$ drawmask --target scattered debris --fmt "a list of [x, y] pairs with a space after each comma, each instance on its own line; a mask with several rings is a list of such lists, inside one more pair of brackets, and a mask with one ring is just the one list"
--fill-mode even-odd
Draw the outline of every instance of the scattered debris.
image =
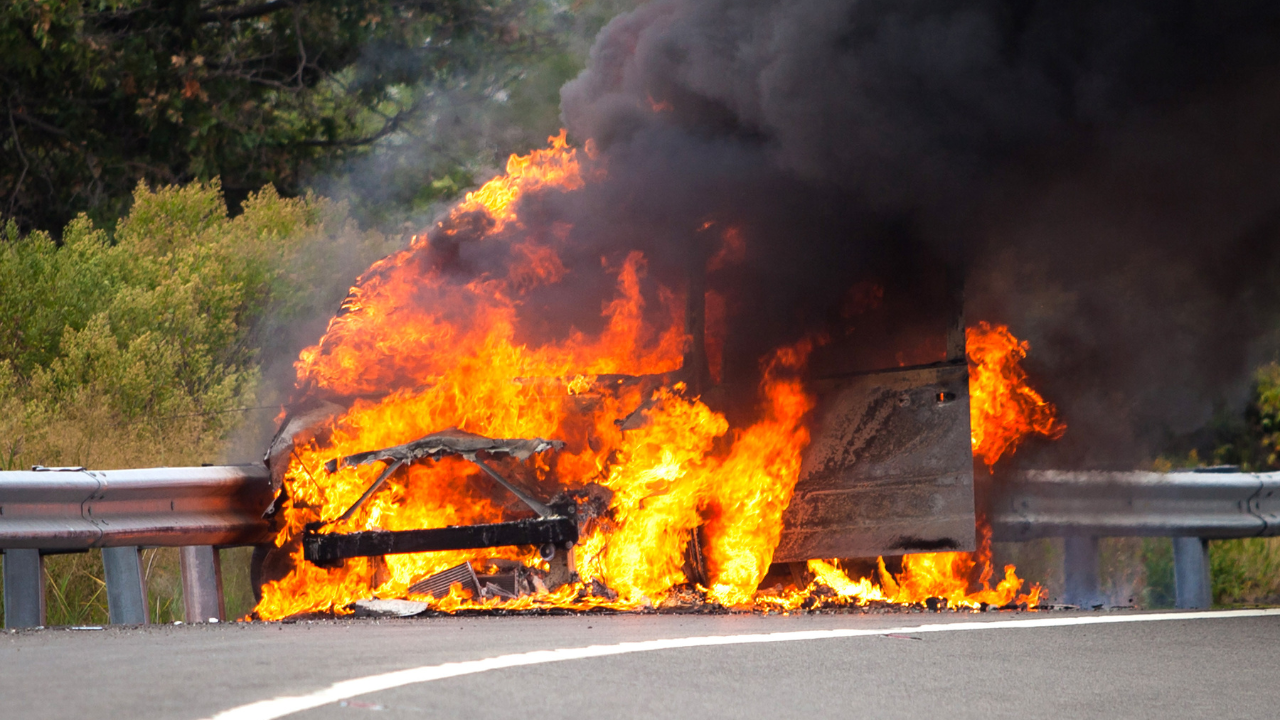
[[599, 597], [611, 600], [616, 600], [618, 596], [617, 593], [610, 589], [603, 583], [597, 579], [592, 579], [590, 583], [584, 588], [589, 596]]
[[406, 592], [410, 595], [429, 595], [438, 599], [446, 596], [453, 585], [457, 584], [476, 598], [496, 598], [513, 599], [533, 593], [544, 593], [548, 591], [547, 573], [535, 568], [529, 568], [517, 561], [505, 559], [491, 559], [485, 561], [481, 568], [490, 572], [477, 573], [471, 563], [465, 562], [435, 574], [410, 586]]
[[534, 593], [543, 594], [550, 592], [543, 580], [537, 575], [532, 575], [532, 581], [534, 588]]
[[716, 603], [708, 601], [705, 589], [696, 584], [688, 583], [673, 587], [666, 597], [657, 606], [658, 611], [679, 613], [694, 612], [700, 612], [706, 609], [713, 610], [721, 607]]
[[357, 601], [353, 605], [354, 615], [361, 617], [408, 617], [422, 613], [428, 608], [428, 603], [408, 600], [371, 598]]
[[492, 582], [484, 582], [481, 589], [481, 595], [484, 597], [498, 597], [506, 599], [515, 599], [519, 596], [515, 593]]
[[525, 576], [529, 576], [533, 573], [525, 569], [521, 563], [511, 560], [490, 560], [487, 565], [494, 571], [476, 575], [483, 595], [493, 597], [501, 597], [512, 599], [533, 591], [533, 583]]
[[464, 562], [430, 576], [410, 586], [407, 591], [411, 595], [429, 595], [438, 599], [447, 596], [452, 585], [457, 582], [465, 589], [470, 591], [473, 597], [480, 597], [480, 585], [477, 576], [469, 562]]

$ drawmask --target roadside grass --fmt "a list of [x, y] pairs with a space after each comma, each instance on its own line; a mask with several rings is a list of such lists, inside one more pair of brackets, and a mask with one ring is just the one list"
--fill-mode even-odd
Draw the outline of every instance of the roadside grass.
[[[1110, 605], [1155, 608], [1173, 607], [1171, 544], [1166, 538], [1101, 538], [1099, 545], [1099, 590]], [[1064, 541], [1058, 537], [1021, 543], [994, 543], [993, 548], [993, 563], [998, 567], [1012, 563], [1028, 588], [1033, 583], [1038, 583], [1043, 587], [1042, 601], [1048, 604], [1064, 604]]]
[[1211, 566], [1213, 581], [1213, 593], [1215, 604], [1227, 607], [1266, 604], [1280, 604], [1280, 537], [1270, 537], [1217, 541], [1210, 544]]
[[[107, 596], [100, 550], [95, 549], [87, 552], [50, 555], [44, 557], [45, 581], [46, 623], [50, 626], [102, 625], [108, 622]], [[193, 622], [203, 620], [185, 618], [180, 561], [177, 548], [149, 548], [141, 551], [141, 562], [147, 591], [149, 616], [152, 623]], [[226, 616], [229, 621], [244, 618], [255, 605], [249, 578], [249, 562], [252, 548], [227, 548], [221, 551]], [[3, 581], [0, 579], [0, 623], [3, 619]]]
[[[1101, 591], [1111, 605], [1148, 609], [1167, 609], [1175, 607], [1176, 599], [1172, 542], [1170, 538], [1103, 538], [1100, 543], [1099, 583]], [[1210, 546], [1213, 606], [1226, 608], [1261, 605], [1280, 605], [1280, 537], [1211, 541]], [[1028, 582], [1040, 582], [1046, 589], [1046, 602], [1062, 603], [1063, 579], [1063, 543], [1059, 538], [1021, 543], [995, 543], [993, 560], [998, 564], [1012, 563], [1017, 565], [1019, 576]]]
[[223, 577], [223, 593], [227, 620], [236, 620], [246, 617], [256, 605], [250, 580], [250, 560], [253, 550], [249, 547], [228, 548], [221, 551], [221, 562]]
[[46, 620], [47, 625], [95, 625], [104, 624], [108, 621], [107, 596], [103, 574], [100, 550], [92, 550], [86, 553], [51, 555], [44, 557], [45, 583]]

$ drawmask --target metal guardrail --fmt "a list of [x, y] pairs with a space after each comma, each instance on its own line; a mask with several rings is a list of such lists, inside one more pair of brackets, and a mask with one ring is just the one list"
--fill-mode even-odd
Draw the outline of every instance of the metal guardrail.
[[[112, 623], [146, 623], [147, 609], [138, 552], [140, 546], [180, 546], [187, 619], [223, 619], [220, 570], [216, 546], [256, 544], [268, 540], [268, 524], [261, 518], [272, 499], [269, 473], [263, 465], [107, 471], [90, 471], [74, 468], [0, 473], [0, 547], [3, 551], [6, 627], [36, 626], [44, 623], [42, 554], [102, 548]], [[1207, 607], [1210, 603], [1208, 539], [1280, 535], [1280, 473], [1026, 471], [1001, 484], [992, 495], [989, 518], [996, 541], [1023, 541], [1049, 537], [1065, 537], [1065, 599], [1073, 605], [1099, 605], [1098, 541], [1100, 537], [1172, 536], [1174, 543], [1178, 607]]]
[[79, 468], [63, 468], [0, 473], [0, 549], [35, 548], [46, 550], [81, 550], [95, 547], [221, 545], [250, 544], [262, 541], [269, 528], [261, 516], [272, 500], [269, 472], [263, 465], [92, 471]]
[[1243, 473], [1215, 468], [1186, 472], [1024, 471], [994, 491], [989, 518], [996, 541], [1022, 541], [1054, 537], [1064, 538], [1064, 598], [1070, 604], [1094, 606], [1105, 602], [1099, 590], [1099, 537], [1161, 536], [1173, 538], [1177, 607], [1202, 608], [1211, 604], [1208, 540], [1280, 535], [1280, 473]]
[[1023, 472], [995, 495], [990, 518], [995, 540], [1020, 541], [1049, 537], [1086, 536], [1185, 536], [1218, 539], [1280, 535], [1280, 473], [1196, 472], [1080, 472], [1047, 470]]
[[219, 558], [215, 547], [256, 544], [268, 540], [269, 526], [262, 516], [273, 499], [269, 471], [262, 465], [92, 471], [79, 468], [58, 468], [0, 473], [0, 548], [4, 553], [5, 627], [26, 627], [44, 624], [42, 555], [102, 548], [111, 623], [147, 623], [147, 603], [138, 551], [143, 546], [181, 547], [186, 617], [191, 620], [224, 619]]

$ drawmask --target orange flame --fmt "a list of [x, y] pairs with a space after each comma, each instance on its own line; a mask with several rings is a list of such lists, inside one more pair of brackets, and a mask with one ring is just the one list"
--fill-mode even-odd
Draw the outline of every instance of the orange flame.
[[[424, 598], [437, 610], [550, 607], [631, 609], [657, 605], [696, 580], [705, 580], [704, 597], [726, 606], [796, 607], [822, 587], [848, 603], [877, 599], [908, 604], [939, 596], [954, 606], [1005, 605], [1018, 599], [1036, 605], [1039, 589], [1017, 596], [1022, 584], [1010, 566], [993, 589], [988, 537], [977, 554], [949, 553], [908, 556], [900, 573], [852, 582], [834, 562], [810, 561], [816, 584], [783, 598], [756, 592], [770, 565], [810, 435], [803, 421], [815, 402], [800, 380], [812, 344], [809, 340], [776, 351], [763, 362], [756, 422], [737, 429], [677, 380], [688, 338], [684, 326], [684, 301], [675, 290], [646, 283], [646, 259], [634, 251], [613, 268], [615, 295], [601, 308], [602, 328], [593, 334], [575, 330], [558, 340], [534, 344], [522, 339], [518, 310], [525, 292], [561, 281], [567, 272], [554, 243], [568, 231], [535, 238], [521, 231], [520, 200], [531, 193], [572, 192], [600, 172], [590, 151], [580, 158], [561, 131], [548, 148], [509, 159], [506, 173], [467, 195], [431, 233], [417, 236], [411, 246], [376, 263], [360, 277], [321, 340], [301, 353], [296, 366], [299, 390], [309, 396], [339, 400], [347, 407], [311, 440], [296, 447], [285, 474], [273, 563], [285, 571], [263, 586], [257, 616], [273, 620], [304, 612], [344, 613], [356, 599], [407, 596], [411, 584], [459, 563], [505, 558], [547, 569], [535, 550], [527, 547], [405, 554], [352, 559], [331, 570], [304, 561], [300, 539], [307, 523], [326, 522], [328, 531], [402, 530], [514, 520], [528, 513], [465, 460], [454, 458], [405, 466], [344, 521], [339, 519], [383, 469], [376, 466], [345, 467], [330, 475], [324, 463], [362, 451], [396, 445], [450, 427], [494, 438], [544, 437], [565, 441], [563, 451], [503, 467], [506, 474], [548, 498], [558, 490], [600, 493], [607, 512], [586, 522], [570, 561], [577, 578], [559, 587], [514, 599], [478, 598], [456, 585], [444, 598]], [[991, 464], [1018, 440], [1006, 440], [994, 453], [978, 440], [1006, 433], [989, 425], [1026, 417], [1000, 408], [1045, 408], [1052, 433], [1061, 430], [1016, 366], [1027, 350], [1002, 328], [982, 326], [970, 332], [975, 453]], [[464, 280], [442, 268], [437, 258], [465, 231], [509, 258], [505, 269]], [[709, 351], [718, 378], [721, 353], [722, 300], [708, 293]], [[737, 262], [745, 250], [740, 232], [730, 227], [714, 263]], [[689, 577], [685, 555], [695, 541], [705, 559], [704, 578]], [[1000, 356], [991, 338], [1013, 342]]]
[[966, 347], [969, 360], [970, 378], [971, 427], [973, 451], [990, 468], [1006, 453], [1011, 454], [1028, 435], [1036, 434], [1053, 439], [1060, 437], [1067, 427], [1056, 420], [1056, 409], [1027, 384], [1026, 374], [1020, 364], [1029, 349], [1029, 343], [1016, 339], [1005, 325], [992, 326], [984, 321], [966, 330]]
[[[1043, 590], [1037, 583], [1026, 593], [1018, 593], [1024, 584], [1013, 565], [1004, 566], [1004, 576], [993, 589], [989, 584], [993, 575], [989, 527], [981, 524], [979, 550], [975, 553], [922, 553], [903, 556], [903, 571], [895, 575], [887, 571], [883, 558], [878, 558], [878, 577], [852, 581], [836, 561], [810, 560], [807, 567], [815, 579], [808, 587], [767, 600], [774, 605], [791, 610], [834, 592], [834, 604], [865, 605], [874, 601], [911, 605], [931, 599], [944, 600], [949, 607], [970, 607], [1019, 605], [1037, 607]], [[966, 330], [966, 348], [969, 362], [971, 440], [974, 455], [990, 467], [1006, 452], [1011, 453], [1031, 433], [1057, 439], [1067, 428], [1055, 419], [1055, 409], [1027, 384], [1026, 375], [1020, 365], [1030, 345], [1015, 338], [1006, 326], [993, 326], [982, 322]]]
[[455, 216], [482, 209], [497, 222], [494, 231], [501, 231], [507, 222], [515, 219], [514, 204], [526, 192], [550, 185], [565, 190], [579, 189], [583, 185], [576, 150], [567, 146], [567, 131], [562, 128], [559, 134], [548, 138], [549, 147], [544, 150], [536, 150], [525, 156], [511, 155], [507, 162], [505, 174], [493, 178], [476, 191], [468, 193], [451, 214]]
[[[572, 554], [580, 583], [515, 601], [516, 605], [640, 607], [657, 603], [676, 585], [689, 582], [682, 567], [686, 548], [698, 527], [706, 545], [711, 596], [732, 604], [748, 601], [768, 569], [808, 436], [801, 419], [813, 404], [797, 379], [808, 352], [808, 343], [776, 352], [763, 375], [761, 420], [730, 437], [728, 421], [678, 384], [661, 380], [680, 368], [686, 341], [681, 297], [659, 287], [656, 312], [645, 312], [652, 299], [641, 291], [646, 259], [635, 251], [616, 269], [617, 295], [601, 309], [605, 328], [593, 336], [576, 330], [563, 340], [535, 346], [517, 341], [519, 294], [531, 285], [556, 282], [564, 271], [554, 248], [509, 234], [519, 226], [515, 208], [522, 195], [536, 190], [565, 192], [581, 186], [583, 169], [560, 133], [549, 149], [510, 159], [508, 173], [469, 195], [440, 227], [445, 236], [466, 213], [481, 212], [493, 220], [483, 242], [509, 242], [512, 259], [508, 274], [461, 282], [431, 264], [432, 239], [422, 236], [408, 249], [378, 262], [360, 278], [320, 342], [302, 352], [297, 365], [299, 387], [322, 396], [355, 399], [321, 437], [297, 448], [284, 479], [286, 492], [276, 544], [289, 566], [285, 577], [266, 584], [256, 613], [266, 620], [308, 611], [341, 612], [353, 601], [370, 596], [403, 597], [411, 583], [460, 562], [505, 556], [534, 566], [540, 562], [532, 548], [406, 554], [348, 560], [340, 569], [323, 569], [303, 561], [299, 538], [305, 524], [322, 520], [334, 531], [396, 530], [510, 520], [521, 514], [468, 463], [457, 458], [411, 465], [392, 478], [347, 520], [338, 519], [382, 470], [373, 466], [347, 467], [331, 475], [321, 470], [327, 461], [368, 449], [395, 445], [450, 426], [491, 437], [552, 437], [567, 441], [564, 451], [510, 469], [547, 492], [594, 483], [611, 493], [607, 516], [590, 525]], [[468, 598], [460, 590], [432, 603], [441, 610], [484, 606], [497, 600]], [[599, 581], [618, 595], [615, 601], [583, 594], [590, 581]], [[615, 420], [639, 415], [636, 425]]]
[[866, 605], [876, 601], [897, 604], [918, 604], [933, 600], [952, 608], [970, 608], [1021, 606], [1035, 609], [1039, 605], [1042, 588], [1034, 583], [1027, 593], [1019, 593], [1025, 582], [1017, 576], [1014, 565], [1005, 565], [1003, 577], [993, 589], [990, 584], [992, 572], [989, 528], [982, 526], [979, 550], [975, 553], [926, 553], [903, 556], [903, 570], [896, 575], [888, 571], [883, 558], [878, 558], [878, 576], [876, 580], [865, 577], [853, 582], [840, 566], [839, 560], [810, 560], [807, 566], [814, 579], [809, 586], [798, 592], [768, 599], [769, 604], [786, 609], [816, 605]]

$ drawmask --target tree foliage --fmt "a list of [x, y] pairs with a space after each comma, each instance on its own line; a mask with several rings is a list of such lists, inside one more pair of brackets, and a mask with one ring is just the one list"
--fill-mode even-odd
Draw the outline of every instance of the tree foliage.
[[422, 110], [423, 94], [414, 88], [474, 72], [482, 65], [532, 52], [538, 45], [536, 14], [549, 12], [532, 0], [12, 0], [0, 7], [0, 214], [16, 218], [22, 228], [58, 229], [78, 212], [88, 211], [101, 225], [124, 213], [130, 189], [139, 181], [171, 184], [220, 176], [227, 196], [235, 206], [253, 190], [271, 182], [286, 195], [297, 194], [308, 174], [365, 152], [376, 141], [397, 131]]
[[66, 226], [61, 244], [42, 231], [22, 236], [10, 221], [0, 246], [0, 465], [11, 468], [23, 462], [104, 465], [209, 460], [241, 418], [237, 410], [255, 404], [262, 350], [279, 331], [309, 316], [326, 316], [341, 298], [357, 269], [392, 249], [382, 235], [358, 231], [340, 205], [310, 197], [284, 199], [269, 187], [246, 198], [241, 215], [230, 219], [217, 182], [151, 190], [139, 185], [132, 210], [119, 224], [113, 240], [83, 214]]

